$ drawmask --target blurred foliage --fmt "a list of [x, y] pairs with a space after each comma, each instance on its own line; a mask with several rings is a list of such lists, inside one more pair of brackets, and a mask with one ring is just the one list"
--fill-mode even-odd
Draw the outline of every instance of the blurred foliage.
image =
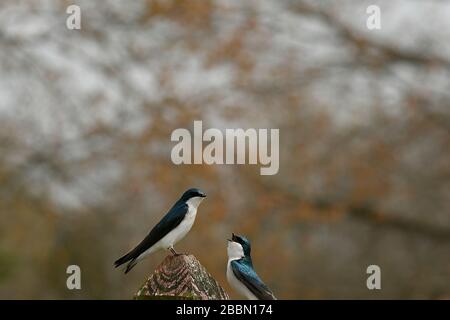
[[[147, 275], [160, 263], [167, 252], [155, 253], [125, 276], [112, 262], [140, 241], [185, 189], [198, 186], [208, 192], [191, 233], [177, 246], [177, 251], [193, 253], [233, 297], [237, 297], [225, 282], [226, 240], [232, 231], [251, 238], [255, 268], [279, 298], [304, 299], [329, 298], [449, 298], [450, 268], [450, 135], [450, 49], [447, 42], [448, 5], [444, 2], [411, 4], [410, 19], [400, 27], [391, 21], [402, 16], [402, 1], [383, 2], [384, 25], [378, 36], [365, 29], [364, 14], [368, 1], [340, 1], [317, 4], [313, 1], [269, 1], [234, 3], [226, 1], [74, 1], [82, 7], [82, 31], [70, 31], [65, 28], [65, 1], [8, 1], [0, 3], [0, 213], [0, 298], [130, 299]], [[204, 127], [280, 128], [280, 173], [274, 176], [259, 176], [259, 166], [172, 165], [170, 134], [176, 128], [192, 128], [193, 120], [203, 120]], [[366, 266], [378, 263], [382, 270], [382, 290], [377, 292], [366, 290]], [[66, 268], [75, 263], [82, 269], [82, 291], [66, 290]], [[425, 28], [413, 21], [432, 15], [434, 23]]]

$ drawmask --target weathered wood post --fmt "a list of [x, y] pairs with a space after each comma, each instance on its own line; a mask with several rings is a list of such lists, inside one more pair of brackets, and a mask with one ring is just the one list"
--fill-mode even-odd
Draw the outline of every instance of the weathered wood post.
[[210, 300], [228, 300], [229, 296], [219, 284], [207, 271], [193, 255], [187, 255], [181, 254], [176, 256], [172, 255], [167, 256], [164, 260], [148, 278], [134, 296], [135, 299], [153, 299]]

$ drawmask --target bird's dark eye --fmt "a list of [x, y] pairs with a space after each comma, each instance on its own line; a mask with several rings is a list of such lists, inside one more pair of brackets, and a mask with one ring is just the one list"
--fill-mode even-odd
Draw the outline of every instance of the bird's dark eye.
[[232, 240], [235, 242], [237, 242], [241, 244], [243, 243], [242, 238], [238, 236], [233, 233], [232, 236]]

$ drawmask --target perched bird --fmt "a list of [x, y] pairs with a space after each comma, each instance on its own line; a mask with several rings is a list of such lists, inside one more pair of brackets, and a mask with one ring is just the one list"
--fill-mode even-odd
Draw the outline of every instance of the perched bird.
[[169, 249], [174, 255], [178, 255], [173, 246], [189, 232], [195, 221], [198, 206], [206, 196], [204, 192], [196, 188], [191, 188], [185, 192], [161, 220], [139, 244], [132, 250], [114, 263], [116, 268], [121, 265], [128, 262], [125, 272], [126, 274], [142, 259], [152, 253], [160, 249]]
[[228, 253], [227, 276], [227, 279], [230, 285], [238, 292], [250, 300], [276, 300], [276, 298], [269, 288], [264, 284], [255, 271], [253, 267], [251, 256], [250, 257], [251, 248], [249, 240], [243, 236], [238, 236], [233, 233], [232, 236], [232, 240], [228, 239], [228, 245], [227, 249]]

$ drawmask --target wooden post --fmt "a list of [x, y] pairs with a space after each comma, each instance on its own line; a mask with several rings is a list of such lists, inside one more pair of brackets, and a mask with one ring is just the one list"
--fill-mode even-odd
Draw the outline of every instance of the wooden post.
[[176, 256], [172, 255], [167, 256], [164, 260], [148, 278], [135, 295], [134, 299], [155, 299], [208, 300], [228, 300], [229, 296], [213, 277], [207, 271], [193, 255], [187, 255], [181, 254]]

